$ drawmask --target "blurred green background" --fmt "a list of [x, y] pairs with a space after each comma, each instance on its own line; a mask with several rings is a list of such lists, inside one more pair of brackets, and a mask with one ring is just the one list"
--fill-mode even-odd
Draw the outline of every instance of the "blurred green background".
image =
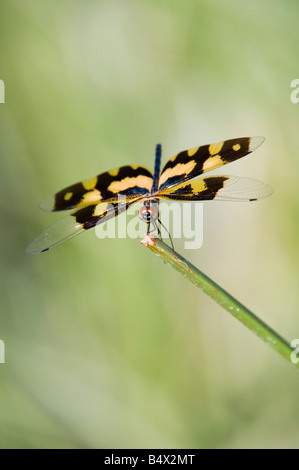
[[155, 143], [163, 142], [163, 162], [180, 150], [225, 139], [250, 135], [265, 135], [266, 141], [256, 153], [215, 172], [257, 178], [276, 188], [272, 197], [256, 204], [212, 202], [204, 205], [204, 243], [202, 249], [184, 251], [183, 244], [176, 245], [181, 253], [289, 340], [299, 338], [298, 157], [299, 104], [292, 104], [290, 82], [298, 77], [299, 2], [269, 1], [237, 1], [87, 0], [1, 0], [0, 31], [0, 77], [5, 83], [5, 104], [0, 104], [1, 226], [1, 289], [0, 338], [6, 342], [6, 364], [0, 364], [0, 448], [78, 448], [107, 447], [182, 448], [299, 447], [299, 373], [225, 311], [133, 239], [98, 239], [92, 230], [41, 256], [26, 256], [25, 249], [35, 236], [62, 216], [39, 211], [38, 203], [50, 194], [70, 184], [123, 164], [139, 164], [153, 168]]

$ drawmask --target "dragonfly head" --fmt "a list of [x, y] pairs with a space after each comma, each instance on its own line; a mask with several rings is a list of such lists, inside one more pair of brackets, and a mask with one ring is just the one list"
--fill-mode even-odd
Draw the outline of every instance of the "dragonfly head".
[[150, 201], [145, 201], [143, 206], [140, 208], [139, 213], [139, 218], [144, 221], [144, 222], [149, 223], [154, 220], [157, 220], [159, 215], [158, 207], [156, 203], [150, 203]]

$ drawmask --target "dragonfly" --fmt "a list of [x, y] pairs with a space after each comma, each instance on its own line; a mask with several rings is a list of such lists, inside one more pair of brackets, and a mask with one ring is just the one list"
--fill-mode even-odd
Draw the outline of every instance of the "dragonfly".
[[183, 201], [202, 201], [211, 200], [234, 201], [255, 201], [266, 197], [272, 194], [273, 190], [269, 185], [247, 177], [223, 176], [205, 176], [197, 177], [226, 164], [236, 161], [257, 149], [264, 141], [264, 137], [243, 137], [227, 140], [213, 144], [204, 145], [182, 151], [169, 159], [160, 173], [162, 148], [160, 144], [156, 144], [154, 172], [142, 166], [136, 165], [128, 165], [113, 169], [65, 188], [41, 202], [40, 209], [47, 211], [54, 211], [75, 210], [46, 229], [29, 245], [26, 251], [30, 254], [36, 254], [44, 252], [89, 229], [107, 221], [125, 211], [131, 206], [139, 202], [144, 202], [139, 211], [139, 216], [147, 225], [147, 235], [152, 223], [161, 235], [158, 225], [160, 221], [158, 204], [161, 199]]

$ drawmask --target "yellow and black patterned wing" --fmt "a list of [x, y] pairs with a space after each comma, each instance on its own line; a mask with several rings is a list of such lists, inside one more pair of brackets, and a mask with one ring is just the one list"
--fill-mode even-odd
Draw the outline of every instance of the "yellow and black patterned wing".
[[89, 206], [94, 204], [112, 199], [120, 195], [127, 196], [147, 194], [151, 189], [153, 178], [152, 172], [146, 168], [141, 166], [134, 166], [129, 165], [111, 170], [94, 177], [72, 185], [58, 192], [53, 196], [48, 197], [40, 204], [40, 208], [46, 211], [60, 211]]
[[182, 183], [171, 188], [167, 188], [157, 193], [157, 197], [161, 198], [188, 201], [214, 200], [237, 201], [255, 201], [267, 197], [273, 193], [273, 188], [266, 184], [256, 180], [248, 178], [229, 176], [215, 176], [195, 179], [194, 181]]
[[214, 169], [241, 158], [257, 149], [264, 141], [264, 137], [246, 137], [227, 140], [219, 143], [201, 146], [180, 152], [167, 162], [162, 171], [159, 181], [159, 192], [164, 189], [189, 180], [206, 172]]
[[41, 233], [27, 248], [27, 253], [32, 254], [36, 254], [44, 252], [69, 239], [97, 225], [105, 222], [111, 218], [116, 216], [128, 209], [128, 207], [142, 199], [142, 196], [128, 196], [122, 201], [116, 198], [112, 200], [89, 205], [79, 209], [55, 223]]

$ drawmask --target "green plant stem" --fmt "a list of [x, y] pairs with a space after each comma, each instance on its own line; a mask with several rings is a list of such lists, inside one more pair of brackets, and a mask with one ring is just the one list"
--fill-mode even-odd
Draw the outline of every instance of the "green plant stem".
[[142, 242], [155, 254], [161, 257], [163, 261], [169, 264], [205, 293], [246, 326], [265, 342], [267, 343], [292, 364], [299, 369], [299, 362], [295, 363], [291, 362], [291, 355], [293, 350], [289, 343], [285, 340], [243, 305], [217, 284], [211, 279], [184, 258], [174, 251], [160, 239], [152, 238], [148, 234]]

